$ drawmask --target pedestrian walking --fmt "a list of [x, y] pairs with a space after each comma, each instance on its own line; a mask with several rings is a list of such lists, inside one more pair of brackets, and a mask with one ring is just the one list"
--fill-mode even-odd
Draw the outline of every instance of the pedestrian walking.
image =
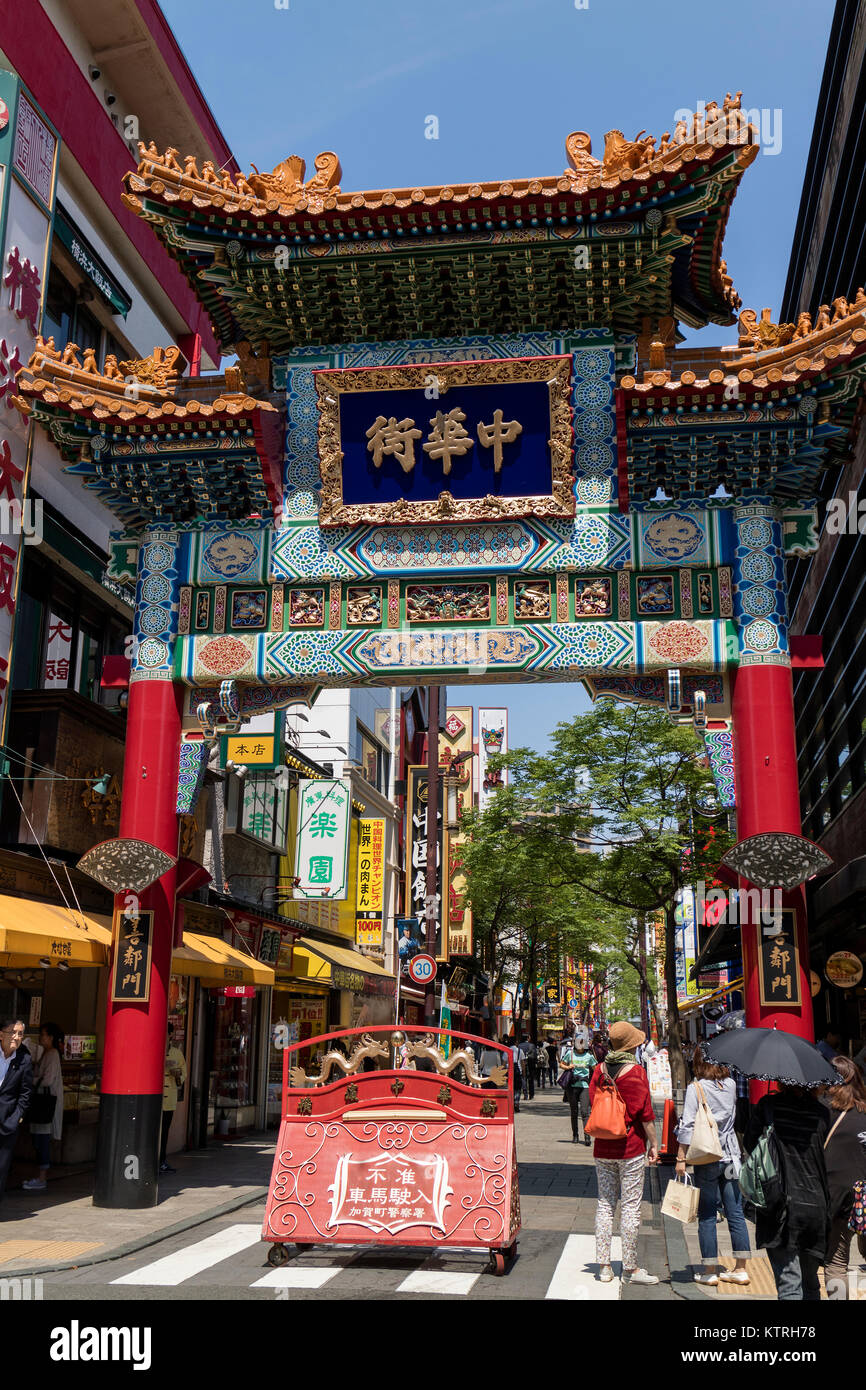
[[[64, 1093], [61, 1058], [64, 1035], [57, 1023], [47, 1022], [40, 1027], [40, 1050], [34, 1069], [34, 1092], [31, 1102], [29, 1126], [39, 1165], [38, 1176], [23, 1183], [23, 1188], [29, 1191], [42, 1191], [46, 1190], [52, 1139], [59, 1143], [62, 1137], [64, 1105]], [[37, 1118], [43, 1110], [52, 1112], [49, 1119]]]
[[535, 1064], [536, 1050], [534, 1045], [525, 1033], [523, 1034], [519, 1047], [522, 1058], [522, 1098], [532, 1100], [535, 1094]]
[[33, 1075], [32, 1060], [26, 1047], [22, 1047], [25, 1031], [24, 1021], [15, 1017], [0, 1018], [0, 1199], [3, 1195], [19, 1128], [28, 1110], [33, 1089]]
[[[696, 1048], [693, 1057], [694, 1078], [686, 1090], [682, 1119], [677, 1131], [678, 1151], [675, 1174], [684, 1177], [686, 1173], [686, 1157], [700, 1106], [705, 1105], [716, 1126], [724, 1158], [713, 1162], [694, 1164], [693, 1177], [699, 1193], [698, 1234], [703, 1270], [695, 1276], [695, 1282], [716, 1287], [720, 1282], [748, 1285], [750, 1280], [746, 1265], [751, 1251], [737, 1178], [741, 1164], [741, 1154], [735, 1131], [737, 1087], [727, 1067], [707, 1061], [700, 1048]], [[718, 1257], [717, 1210], [720, 1204], [728, 1225], [735, 1262], [734, 1271], [720, 1268]]]
[[594, 1152], [598, 1191], [595, 1232], [599, 1279], [609, 1283], [614, 1277], [610, 1259], [614, 1217], [618, 1200], [621, 1207], [620, 1226], [624, 1283], [651, 1285], [659, 1283], [658, 1278], [637, 1265], [637, 1244], [641, 1215], [645, 1164], [658, 1162], [658, 1148], [653, 1110], [646, 1072], [635, 1063], [634, 1049], [645, 1041], [645, 1034], [625, 1021], [616, 1021], [609, 1029], [610, 1050], [601, 1065], [595, 1067], [590, 1078], [589, 1097], [592, 1106], [604, 1078], [612, 1081], [625, 1105], [627, 1134], [623, 1139], [595, 1139]]
[[[851, 1240], [855, 1233], [849, 1225], [854, 1203], [854, 1183], [866, 1183], [866, 1086], [856, 1064], [840, 1054], [834, 1058], [832, 1064], [846, 1084], [829, 1089], [825, 1099], [830, 1111], [831, 1127], [824, 1145], [824, 1152], [830, 1200], [830, 1231], [825, 1262], [825, 1282], [828, 1298], [842, 1300], [848, 1299], [848, 1268]], [[862, 1259], [866, 1259], [866, 1233], [857, 1232], [858, 1251]]]
[[596, 1031], [593, 1035], [591, 1047], [593, 1054], [598, 1062], [604, 1062], [610, 1049], [608, 1042], [601, 1031]]
[[565, 1092], [570, 1107], [573, 1143], [580, 1142], [580, 1121], [583, 1121], [583, 1143], [588, 1146], [591, 1142], [586, 1133], [586, 1124], [590, 1111], [589, 1087], [592, 1071], [597, 1064], [584, 1039], [579, 1037], [576, 1041], [570, 1039], [564, 1050], [562, 1069], [570, 1073], [570, 1080]]
[[816, 1046], [819, 1052], [832, 1064], [835, 1058], [839, 1054], [842, 1041], [842, 1036], [840, 1032], [833, 1027], [829, 1027], [821, 1040], [817, 1042]]
[[515, 1039], [509, 1039], [508, 1035], [502, 1034], [502, 1045], [510, 1047], [513, 1061], [513, 1107], [515, 1113], [519, 1113], [523, 1086], [523, 1056]]
[[177, 1171], [167, 1162], [167, 1144], [170, 1127], [178, 1102], [178, 1087], [185, 1085], [187, 1073], [186, 1063], [182, 1052], [173, 1042], [173, 1025], [169, 1023], [167, 1027], [167, 1040], [165, 1064], [161, 1140], [159, 1160], [159, 1172], [164, 1174]]
[[805, 1086], [782, 1084], [775, 1094], [765, 1096], [751, 1111], [745, 1137], [745, 1148], [750, 1153], [767, 1127], [771, 1124], [781, 1163], [784, 1191], [783, 1199], [774, 1208], [756, 1208], [756, 1246], [766, 1249], [774, 1273], [779, 1301], [820, 1301], [818, 1271], [826, 1257], [830, 1233], [830, 1200], [823, 1144], [830, 1130], [827, 1108]]
[[558, 1061], [559, 1051], [558, 1046], [555, 1040], [551, 1039], [546, 1044], [544, 1050], [546, 1054], [549, 1080], [552, 1087], [556, 1084], [558, 1072]]

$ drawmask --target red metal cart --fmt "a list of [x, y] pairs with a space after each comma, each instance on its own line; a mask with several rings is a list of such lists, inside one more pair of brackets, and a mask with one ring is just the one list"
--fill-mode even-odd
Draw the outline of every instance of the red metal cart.
[[[301, 1250], [314, 1244], [478, 1248], [489, 1249], [491, 1271], [503, 1275], [515, 1252], [520, 1216], [513, 1110], [513, 1068], [510, 1048], [457, 1031], [390, 1024], [334, 1032], [288, 1046], [284, 1059], [282, 1116], [262, 1236], [273, 1244], [267, 1260], [277, 1266], [290, 1258], [288, 1243]], [[316, 1075], [309, 1077], [299, 1063], [301, 1050], [308, 1055], [321, 1045], [327, 1050]], [[496, 1065], [482, 1075], [471, 1044], [502, 1054]], [[349, 1056], [334, 1044], [345, 1038]]]

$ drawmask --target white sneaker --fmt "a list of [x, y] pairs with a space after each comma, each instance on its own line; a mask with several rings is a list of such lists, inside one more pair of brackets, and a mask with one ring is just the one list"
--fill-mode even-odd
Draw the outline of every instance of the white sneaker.
[[22, 1183], [22, 1188], [29, 1191], [41, 1191], [46, 1189], [47, 1185], [46, 1181], [38, 1179], [32, 1179]]
[[644, 1268], [637, 1268], [629, 1273], [624, 1272], [623, 1277], [623, 1282], [628, 1284], [649, 1285], [654, 1285], [660, 1282], [659, 1277], [649, 1274]]

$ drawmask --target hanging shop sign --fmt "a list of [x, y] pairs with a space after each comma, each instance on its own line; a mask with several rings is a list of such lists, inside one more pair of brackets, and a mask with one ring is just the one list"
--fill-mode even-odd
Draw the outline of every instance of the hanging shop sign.
[[863, 963], [857, 956], [848, 951], [839, 951], [829, 957], [825, 966], [825, 975], [830, 982], [838, 987], [845, 989], [852, 988], [859, 984], [863, 977], [864, 971]]
[[812, 969], [810, 973], [811, 993], [813, 997], [817, 996], [820, 992], [822, 988], [822, 982], [819, 975]]
[[126, 318], [133, 300], [121, 287], [97, 253], [65, 212], [58, 205], [54, 221], [54, 232], [59, 242], [66, 248], [78, 267], [108, 303], [112, 312]]
[[327, 898], [337, 900], [346, 899], [348, 882], [348, 856], [351, 802], [351, 790], [349, 784], [341, 779], [302, 780], [299, 784], [299, 803], [297, 844], [295, 872], [298, 882], [293, 894], [299, 898]]
[[[426, 914], [428, 845], [427, 840], [428, 768], [421, 766], [409, 766], [407, 778], [407, 814], [409, 823], [406, 838], [409, 855], [406, 877], [407, 889], [407, 916], [407, 920], [419, 919], [419, 931], [425, 931], [424, 921]], [[437, 843], [435, 847], [437, 873], [436, 890], [441, 896], [442, 886], [442, 865], [444, 861], [444, 827], [441, 806], [437, 810]], [[436, 942], [435, 953], [437, 961], [446, 959], [448, 953], [447, 930], [447, 912], [442, 911], [436, 925]], [[417, 949], [424, 949], [427, 941], [423, 935]], [[401, 951], [401, 962], [405, 957]]]
[[153, 911], [138, 911], [134, 916], [120, 912], [115, 915], [115, 949], [112, 973], [111, 1002], [149, 1003], [153, 937]]
[[356, 914], [356, 945], [379, 946], [383, 944], [384, 878], [385, 864], [385, 819], [362, 818], [359, 825], [357, 868]]
[[280, 765], [281, 757], [280, 741], [275, 733], [261, 734], [256, 733], [240, 735], [223, 735], [220, 740], [221, 766], [225, 769], [231, 761], [236, 765], [253, 767], [258, 770], [273, 769]]
[[507, 771], [503, 770], [494, 771], [489, 768], [489, 756], [503, 754], [508, 751], [508, 710], [503, 708], [479, 708], [479, 783], [478, 802], [479, 810], [486, 809], [496, 792], [507, 783]]
[[782, 926], [772, 938], [762, 938], [759, 943], [759, 971], [760, 1005], [772, 1007], [801, 1007], [801, 993], [799, 955], [796, 943], [796, 917], [793, 909], [782, 909]]
[[257, 955], [259, 960], [274, 967], [279, 962], [282, 942], [282, 934], [279, 928], [274, 928], [263, 922], [260, 932]]
[[219, 994], [225, 998], [254, 998], [256, 991], [254, 986], [238, 985], [229, 985], [220, 987]]

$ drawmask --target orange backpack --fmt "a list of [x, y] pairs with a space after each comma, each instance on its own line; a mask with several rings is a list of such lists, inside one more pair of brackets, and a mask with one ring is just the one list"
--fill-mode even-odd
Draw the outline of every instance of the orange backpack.
[[606, 1067], [603, 1063], [601, 1069], [602, 1075], [598, 1082], [589, 1117], [585, 1124], [585, 1133], [597, 1139], [609, 1140], [626, 1139], [630, 1126], [627, 1116], [627, 1108], [614, 1079], [609, 1074]]

